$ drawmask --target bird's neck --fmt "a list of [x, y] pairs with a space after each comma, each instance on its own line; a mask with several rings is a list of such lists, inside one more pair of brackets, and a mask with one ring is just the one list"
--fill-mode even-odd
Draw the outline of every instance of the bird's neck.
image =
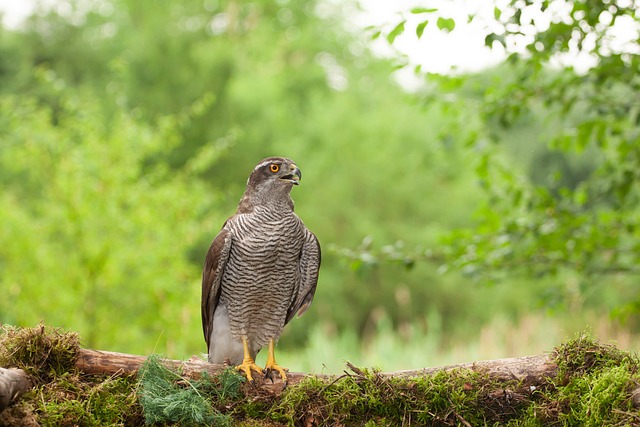
[[239, 203], [237, 211], [238, 214], [246, 213], [250, 213], [254, 211], [256, 207], [263, 207], [267, 209], [287, 215], [294, 211], [294, 203], [290, 196], [290, 191], [282, 192], [271, 192], [266, 194], [247, 189], [244, 194]]

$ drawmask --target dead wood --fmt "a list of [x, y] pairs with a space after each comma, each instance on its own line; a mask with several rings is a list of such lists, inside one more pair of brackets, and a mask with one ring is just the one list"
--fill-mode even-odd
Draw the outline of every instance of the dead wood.
[[0, 367], [0, 413], [22, 394], [23, 394], [33, 387], [32, 381], [27, 373], [21, 369], [13, 368], [8, 369]]
[[[548, 355], [529, 356], [483, 361], [438, 367], [383, 373], [379, 374], [384, 377], [408, 377], [429, 376], [441, 371], [468, 370], [485, 373], [498, 380], [516, 380], [534, 384], [543, 382], [545, 378], [555, 375], [557, 367]], [[147, 357], [134, 355], [104, 351], [81, 349], [76, 365], [80, 370], [88, 374], [125, 375], [134, 374]], [[163, 362], [168, 368], [180, 371], [185, 377], [198, 378], [202, 372], [206, 372], [213, 376], [220, 374], [228, 366], [212, 364], [195, 357], [187, 361], [164, 359]], [[270, 389], [283, 387], [280, 378], [274, 378], [274, 382], [257, 380], [255, 385]], [[295, 372], [288, 372], [289, 386], [300, 382], [310, 374]], [[317, 374], [313, 376], [331, 380], [337, 376]]]

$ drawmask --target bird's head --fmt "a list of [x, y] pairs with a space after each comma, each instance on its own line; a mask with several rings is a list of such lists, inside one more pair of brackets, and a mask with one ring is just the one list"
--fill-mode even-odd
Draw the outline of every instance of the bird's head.
[[260, 186], [267, 184], [267, 186], [285, 186], [290, 190], [292, 185], [298, 185], [301, 178], [301, 171], [291, 159], [278, 157], [271, 157], [262, 160], [254, 169], [248, 180], [247, 185]]
[[290, 192], [293, 185], [298, 185], [301, 178], [301, 171], [291, 159], [280, 157], [269, 157], [259, 162], [254, 169], [248, 179], [247, 183], [247, 187], [239, 208], [244, 205], [248, 208], [258, 205], [287, 203], [293, 210], [293, 203], [290, 197]]

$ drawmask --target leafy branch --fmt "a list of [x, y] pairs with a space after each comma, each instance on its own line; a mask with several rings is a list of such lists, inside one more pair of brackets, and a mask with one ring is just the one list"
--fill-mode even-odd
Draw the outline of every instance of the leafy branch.
[[[568, 270], [592, 283], [596, 277], [613, 276], [631, 281], [640, 271], [639, 221], [640, 181], [640, 101], [633, 95], [640, 91], [640, 20], [637, 1], [624, 5], [582, 0], [566, 3], [544, 1], [523, 3], [513, 0], [506, 5], [495, 7], [487, 25], [485, 46], [502, 49], [508, 56], [505, 63], [500, 66], [501, 78], [477, 91], [473, 88], [478, 76], [423, 76], [429, 84], [421, 95], [427, 104], [429, 99], [452, 93], [477, 109], [483, 123], [476, 132], [477, 138], [463, 145], [479, 154], [475, 173], [486, 200], [477, 210], [478, 220], [474, 227], [453, 230], [437, 244], [438, 250], [408, 250], [401, 242], [374, 249], [370, 241], [354, 250], [336, 249], [337, 253], [351, 260], [354, 267], [383, 262], [401, 263], [409, 268], [417, 262], [432, 262], [479, 277], [490, 277], [507, 274], [524, 274], [530, 277], [553, 276]], [[523, 170], [522, 163], [505, 153], [505, 136], [540, 117], [536, 148], [557, 162], [541, 161]], [[406, 31], [408, 19], [406, 13], [387, 35], [387, 41], [393, 46], [397, 37]], [[570, 164], [580, 158], [588, 158], [589, 162], [580, 174], [571, 174]], [[439, 30], [454, 31], [455, 21], [440, 16], [436, 22]], [[623, 24], [635, 29], [635, 35], [621, 41], [615, 37]], [[410, 9], [408, 14], [432, 17], [438, 9]], [[415, 37], [420, 39], [429, 20], [424, 18], [417, 26]], [[588, 72], [578, 66], [577, 58], [590, 58]]]

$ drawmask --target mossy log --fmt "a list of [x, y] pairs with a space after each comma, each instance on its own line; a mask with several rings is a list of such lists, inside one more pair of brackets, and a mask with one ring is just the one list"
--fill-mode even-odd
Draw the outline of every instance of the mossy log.
[[0, 413], [13, 402], [18, 397], [32, 388], [33, 384], [28, 374], [23, 370], [15, 368], [5, 369], [7, 368], [0, 368]]
[[[433, 375], [442, 371], [465, 370], [485, 373], [497, 380], [517, 380], [532, 384], [542, 383], [547, 378], [555, 375], [557, 366], [548, 355], [529, 356], [482, 361], [437, 367], [381, 373], [381, 377], [417, 377]], [[135, 374], [148, 357], [145, 356], [80, 348], [75, 364], [78, 369], [85, 374], [114, 376]], [[0, 409], [6, 407], [19, 393], [23, 393], [32, 387], [28, 375], [21, 370], [0, 368]], [[226, 369], [226, 365], [212, 364], [196, 357], [186, 361], [164, 359], [163, 364], [169, 368], [180, 372], [186, 378], [198, 379], [204, 371], [215, 377]], [[276, 374], [271, 382], [256, 378], [256, 385], [265, 389], [278, 390], [283, 388], [282, 380]], [[288, 372], [288, 385], [295, 385], [311, 374], [297, 372]], [[329, 380], [336, 379], [340, 375], [312, 374], [316, 377]], [[359, 369], [347, 362], [348, 369], [356, 373]]]
[[[225, 366], [209, 364], [200, 358], [180, 361], [95, 350], [80, 350], [78, 335], [40, 326], [35, 328], [6, 328], [4, 335], [0, 334], [0, 366], [22, 368], [36, 384], [35, 388], [0, 414], [0, 425], [85, 425], [142, 425], [150, 420], [159, 424], [197, 424], [206, 419], [208, 424], [285, 425], [362, 425], [368, 422], [375, 424], [466, 425], [640, 425], [640, 362], [636, 355], [598, 342], [583, 334], [560, 345], [547, 354], [385, 373], [369, 369], [360, 369], [348, 363], [343, 374], [329, 375], [289, 374], [291, 387], [282, 394], [282, 383], [256, 378], [255, 385], [243, 383], [241, 376], [229, 372]], [[211, 377], [201, 378], [206, 371]]]
[[[493, 378], [501, 380], [518, 380], [533, 384], [544, 382], [546, 378], [556, 375], [557, 366], [548, 355], [529, 356], [483, 361], [438, 367], [383, 373], [379, 374], [384, 377], [413, 377], [433, 375], [440, 371], [467, 370], [486, 373]], [[143, 356], [104, 351], [81, 349], [76, 364], [79, 370], [88, 374], [105, 374], [109, 375], [134, 374], [147, 358]], [[199, 378], [202, 372], [207, 372], [213, 376], [220, 374], [227, 367], [223, 365], [211, 364], [195, 357], [187, 361], [182, 361], [166, 359], [162, 361], [168, 368], [179, 371], [187, 378]], [[257, 385], [270, 389], [279, 389], [283, 387], [281, 380], [274, 375], [274, 382], [268, 381], [257, 381]], [[295, 372], [288, 372], [288, 385], [293, 385], [299, 382], [310, 374]], [[339, 377], [336, 375], [327, 375], [317, 374], [313, 376], [330, 380]], [[359, 369], [347, 363], [350, 370], [356, 371]]]

